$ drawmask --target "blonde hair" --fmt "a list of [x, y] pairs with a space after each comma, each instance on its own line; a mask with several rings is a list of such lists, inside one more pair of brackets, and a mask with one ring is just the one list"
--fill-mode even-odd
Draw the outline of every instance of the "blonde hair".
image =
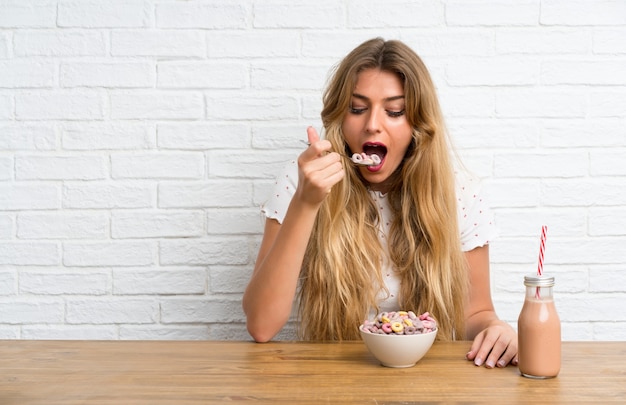
[[[434, 85], [423, 62], [410, 48], [401, 42], [376, 38], [363, 43], [346, 56], [337, 67], [323, 96], [324, 107], [321, 115], [327, 138], [339, 153], [347, 151], [341, 128], [359, 73], [372, 68], [397, 74], [403, 83], [407, 119], [413, 129], [413, 139], [402, 164], [396, 172], [388, 196], [394, 219], [388, 237], [389, 260], [401, 277], [399, 300], [400, 309], [431, 313], [438, 321], [438, 338], [443, 340], [462, 339], [465, 334], [464, 309], [467, 299], [468, 283], [467, 266], [460, 248], [454, 175], [449, 144]], [[345, 161], [346, 176], [331, 192], [321, 205], [303, 262], [299, 293], [299, 314], [302, 338], [310, 340], [359, 340], [358, 327], [368, 315], [370, 309], [379, 310], [377, 302], [381, 290], [385, 289], [381, 273], [384, 251], [378, 237], [379, 215], [362, 177], [354, 166]]]

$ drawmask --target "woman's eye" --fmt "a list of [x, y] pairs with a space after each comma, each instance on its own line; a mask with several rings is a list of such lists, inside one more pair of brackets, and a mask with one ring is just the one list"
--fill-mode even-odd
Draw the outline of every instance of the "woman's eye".
[[352, 107], [351, 105], [350, 109], [350, 113], [355, 114], [361, 114], [366, 111], [366, 108], [364, 106], [363, 108], [357, 107]]
[[400, 117], [404, 115], [405, 113], [405, 109], [398, 111], [389, 111], [388, 109], [387, 114], [391, 117]]

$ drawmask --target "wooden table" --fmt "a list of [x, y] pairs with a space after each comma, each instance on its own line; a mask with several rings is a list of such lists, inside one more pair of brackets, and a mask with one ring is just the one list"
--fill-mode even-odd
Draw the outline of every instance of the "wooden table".
[[413, 368], [397, 369], [382, 367], [369, 353], [362, 342], [326, 343], [278, 342], [259, 344], [250, 342], [110, 341], [0, 341], [0, 405], [57, 404], [203, 404], [212, 403], [325, 404], [405, 404], [421, 402], [509, 403], [534, 403], [624, 402], [626, 398], [626, 342], [564, 342], [562, 369], [558, 378], [547, 380], [534, 380], [521, 377], [516, 367], [489, 369], [478, 367], [463, 359], [470, 342], [436, 343], [422, 360]]

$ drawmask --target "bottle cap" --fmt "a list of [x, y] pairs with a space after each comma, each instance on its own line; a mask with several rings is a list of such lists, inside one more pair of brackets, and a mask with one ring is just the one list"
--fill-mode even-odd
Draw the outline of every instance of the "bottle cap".
[[524, 277], [524, 285], [530, 287], [553, 287], [556, 279], [552, 276], [549, 277], [545, 276], [531, 275]]

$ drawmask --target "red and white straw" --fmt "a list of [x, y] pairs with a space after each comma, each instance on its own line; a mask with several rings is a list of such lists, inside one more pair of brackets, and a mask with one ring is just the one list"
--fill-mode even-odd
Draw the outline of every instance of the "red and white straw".
[[[547, 226], [543, 225], [541, 230], [540, 247], [538, 263], [537, 275], [542, 277], [543, 273], [543, 266], [544, 260], [545, 246], [547, 231]], [[537, 287], [536, 290], [535, 296], [538, 300], [540, 297], [540, 287]]]
[[541, 230], [540, 249], [539, 253], [538, 266], [537, 275], [542, 277], [543, 273], [543, 266], [544, 260], [545, 246], [547, 230], [547, 226], [543, 225]]

